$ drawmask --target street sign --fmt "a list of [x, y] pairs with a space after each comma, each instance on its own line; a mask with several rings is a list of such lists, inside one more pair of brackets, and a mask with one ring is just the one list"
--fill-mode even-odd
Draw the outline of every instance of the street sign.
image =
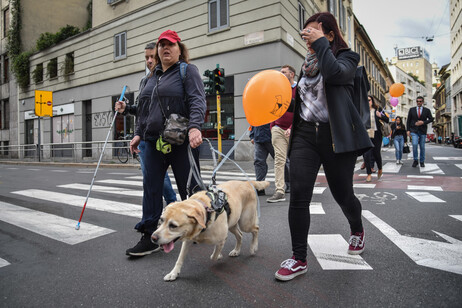
[[40, 117], [45, 117], [47, 116], [52, 117], [53, 115], [52, 103], [53, 99], [52, 97], [53, 92], [51, 91], [42, 91], [36, 90], [35, 93], [35, 114]]

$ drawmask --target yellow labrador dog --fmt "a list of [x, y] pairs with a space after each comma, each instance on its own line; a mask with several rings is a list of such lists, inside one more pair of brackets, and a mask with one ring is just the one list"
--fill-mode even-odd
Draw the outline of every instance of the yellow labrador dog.
[[254, 189], [262, 190], [269, 186], [269, 181], [229, 181], [216, 187], [226, 193], [230, 211], [229, 218], [226, 210], [219, 214], [212, 209], [210, 197], [204, 191], [198, 192], [185, 201], [171, 203], [163, 211], [158, 229], [152, 235], [152, 241], [161, 246], [166, 254], [174, 249], [174, 243], [178, 240], [182, 240], [182, 247], [177, 261], [171, 272], [164, 277], [164, 281], [174, 281], [180, 273], [188, 249], [193, 242], [214, 244], [215, 248], [210, 258], [215, 261], [222, 258], [221, 252], [228, 235], [228, 229], [236, 238], [236, 245], [228, 255], [234, 257], [239, 256], [242, 242], [242, 232], [252, 233], [252, 239], [249, 253], [254, 256], [258, 247], [258, 234], [257, 195]]

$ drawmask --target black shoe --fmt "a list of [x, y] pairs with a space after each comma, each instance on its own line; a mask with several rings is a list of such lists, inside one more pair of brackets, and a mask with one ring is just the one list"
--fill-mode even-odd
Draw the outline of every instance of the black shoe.
[[418, 163], [417, 159], [416, 161], [415, 159], [412, 165], [412, 167], [417, 167]]
[[265, 196], [265, 190], [257, 190], [257, 192], [258, 196]]
[[425, 167], [425, 166], [424, 162], [421, 162], [420, 165], [420, 167]]
[[132, 248], [126, 250], [126, 255], [133, 256], [144, 256], [150, 254], [154, 252], [160, 251], [160, 247], [158, 245], [151, 242], [151, 236], [147, 234], [143, 234], [139, 242]]

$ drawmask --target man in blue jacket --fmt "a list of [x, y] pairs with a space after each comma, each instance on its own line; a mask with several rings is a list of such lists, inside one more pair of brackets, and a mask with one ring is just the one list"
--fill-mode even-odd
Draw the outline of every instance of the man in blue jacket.
[[[271, 139], [271, 135], [270, 124], [265, 124], [265, 125], [253, 127], [253, 125], [250, 134], [250, 139], [251, 143], [255, 145], [254, 160], [254, 164], [256, 176], [256, 181], [264, 181], [266, 177], [268, 169], [268, 166], [266, 161], [269, 153], [274, 160], [274, 150]], [[263, 189], [262, 191], [258, 191], [258, 195], [265, 195], [265, 191]]]

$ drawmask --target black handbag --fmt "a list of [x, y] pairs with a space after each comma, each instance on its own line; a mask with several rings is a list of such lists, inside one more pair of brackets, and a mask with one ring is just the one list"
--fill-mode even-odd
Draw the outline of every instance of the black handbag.
[[410, 153], [410, 149], [408, 144], [406, 142], [403, 147], [403, 153], [405, 154]]

